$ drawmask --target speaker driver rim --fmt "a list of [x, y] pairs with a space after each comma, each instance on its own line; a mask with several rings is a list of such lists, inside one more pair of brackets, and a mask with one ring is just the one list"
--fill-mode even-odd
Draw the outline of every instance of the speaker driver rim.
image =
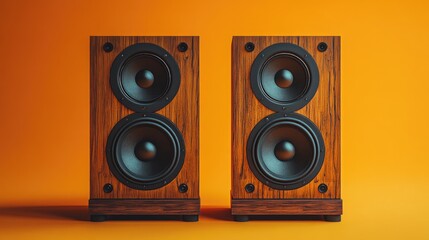
[[[119, 181], [125, 185], [134, 189], [147, 190], [157, 189], [166, 185], [176, 178], [184, 163], [185, 153], [185, 147], [183, 137], [175, 125], [168, 119], [159, 114], [151, 113], [146, 114], [138, 113], [134, 113], [123, 118], [114, 126], [109, 135], [106, 146], [106, 154], [107, 160], [110, 170]], [[164, 130], [167, 135], [171, 138], [173, 146], [174, 155], [171, 162], [163, 172], [159, 174], [159, 177], [148, 179], [139, 178], [132, 174], [123, 167], [128, 164], [126, 164], [124, 159], [119, 159], [118, 150], [119, 145], [124, 142], [120, 139], [135, 126], [142, 126], [140, 125], [151, 126], [156, 126]], [[127, 157], [136, 164], [138, 159], [135, 157]], [[131, 148], [137, 147], [133, 145], [128, 147]], [[139, 166], [143, 166], [145, 164], [139, 164]]]
[[[272, 110], [278, 112], [292, 112], [300, 109], [308, 103], [314, 96], [317, 90], [319, 83], [319, 72], [317, 64], [311, 55], [306, 50], [299, 46], [291, 43], [276, 43], [265, 48], [258, 54], [252, 64], [250, 72], [250, 81], [252, 90], [256, 97], [263, 105]], [[271, 97], [262, 84], [263, 80], [262, 75], [264, 69], [270, 60], [281, 55], [290, 56], [302, 63], [308, 76], [307, 77], [308, 84], [303, 91], [295, 100], [289, 101], [284, 101]]]
[[[319, 130], [315, 124], [307, 118], [299, 114], [295, 113], [285, 115], [284, 113], [275, 113], [268, 116], [257, 123], [250, 133], [247, 143], [247, 161], [252, 172], [258, 179], [259, 181], [272, 188], [282, 190], [290, 190], [299, 188], [311, 182], [317, 175], [319, 173], [324, 161], [325, 149], [323, 138]], [[278, 125], [284, 123], [291, 123], [302, 128], [307, 132], [314, 143], [314, 157], [308, 166], [304, 169], [303, 173], [294, 178], [285, 179], [273, 177], [272, 174], [267, 174], [266, 168], [262, 167], [260, 162], [264, 160], [259, 159], [258, 144], [260, 144], [261, 136], [269, 130]]]
[[[165, 49], [157, 45], [149, 43], [138, 43], [127, 47], [117, 55], [112, 64], [110, 70], [110, 86], [116, 98], [124, 105], [128, 108], [136, 112], [141, 112], [145, 113], [154, 112], [164, 107], [172, 101], [176, 95], [179, 89], [181, 81], [180, 69], [174, 57]], [[144, 55], [151, 56], [159, 60], [159, 63], [165, 67], [168, 76], [167, 85], [159, 96], [149, 101], [142, 101], [133, 97], [129, 92], [124, 89], [123, 71], [130, 60], [139, 56], [140, 55]]]

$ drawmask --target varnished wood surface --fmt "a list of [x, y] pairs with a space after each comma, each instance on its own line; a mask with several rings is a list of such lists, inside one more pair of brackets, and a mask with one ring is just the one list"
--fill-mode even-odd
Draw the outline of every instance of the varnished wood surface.
[[[231, 128], [232, 134], [231, 150], [232, 167], [232, 198], [237, 199], [259, 199], [328, 198], [340, 198], [340, 75], [340, 37], [234, 37], [232, 44], [232, 120]], [[313, 99], [304, 107], [297, 112], [309, 118], [319, 128], [324, 140], [326, 152], [323, 165], [319, 173], [309, 184], [294, 190], [277, 190], [269, 187], [258, 180], [251, 171], [247, 162], [246, 147], [248, 137], [254, 126], [262, 119], [273, 112], [260, 103], [252, 92], [250, 82], [250, 71], [253, 61], [262, 50], [275, 43], [292, 43], [300, 46], [308, 51], [315, 60], [319, 69], [320, 80], [318, 89]], [[317, 49], [318, 42], [327, 42], [328, 50], [320, 53]], [[328, 192], [323, 194], [318, 192], [317, 188], [320, 183], [328, 184]], [[254, 52], [248, 52], [243, 48], [247, 42], [253, 42], [255, 46]], [[249, 183], [254, 184], [256, 190], [252, 193], [246, 193], [244, 186]]]
[[200, 200], [198, 199], [125, 199], [93, 199], [89, 201], [89, 213], [93, 215], [101, 214], [102, 215], [116, 215], [114, 214], [123, 215], [166, 215], [198, 215], [200, 211]]
[[232, 215], [342, 215], [342, 199], [232, 199], [231, 205], [232, 207]]
[[[116, 199], [120, 198], [137, 199], [187, 198], [198, 199], [199, 195], [199, 37], [90, 37], [91, 66], [90, 81], [90, 190], [90, 199]], [[185, 142], [186, 152], [183, 167], [175, 179], [164, 187], [153, 190], [136, 190], [128, 187], [117, 180], [109, 170], [105, 154], [105, 147], [110, 131], [118, 121], [133, 112], [118, 101], [111, 90], [109, 81], [111, 64], [117, 55], [125, 48], [136, 43], [151, 43], [156, 44], [167, 50], [175, 59], [180, 69], [181, 79], [181, 84], [176, 96], [167, 106], [156, 112], [167, 117], [175, 124], [182, 134]], [[114, 46], [114, 51], [107, 53], [102, 50], [104, 42], [111, 42]], [[103, 185], [110, 182], [115, 190], [110, 193], [103, 193]], [[188, 50], [184, 52], [179, 52], [177, 47], [180, 42], [188, 43]], [[188, 186], [187, 193], [179, 193], [178, 186], [185, 182]]]

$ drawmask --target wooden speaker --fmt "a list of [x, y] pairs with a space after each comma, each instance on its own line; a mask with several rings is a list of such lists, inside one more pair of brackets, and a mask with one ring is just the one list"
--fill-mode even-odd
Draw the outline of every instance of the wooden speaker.
[[237, 221], [247, 221], [251, 215], [323, 215], [327, 221], [340, 221], [342, 212], [342, 203], [340, 191], [340, 37], [233, 37], [232, 51], [232, 181], [231, 202], [232, 214]]
[[199, 37], [139, 37], [95, 36], [90, 38], [90, 187], [89, 212], [93, 221], [104, 221], [108, 216], [121, 215], [181, 215], [185, 221], [197, 221], [200, 207], [199, 188]]

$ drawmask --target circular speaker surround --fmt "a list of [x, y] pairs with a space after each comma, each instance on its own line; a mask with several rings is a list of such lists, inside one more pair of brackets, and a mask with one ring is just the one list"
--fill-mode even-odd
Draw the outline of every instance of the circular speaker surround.
[[304, 116], [297, 114], [273, 113], [262, 120], [254, 127], [249, 136], [247, 144], [247, 160], [252, 171], [259, 180], [263, 183], [274, 189], [287, 190], [295, 189], [303, 186], [309, 183], [319, 172], [324, 160], [324, 142], [321, 134], [316, 125]]
[[110, 83], [112, 91], [118, 100], [127, 107], [137, 112], [154, 112], [166, 106], [175, 96], [180, 86], [181, 77], [179, 68], [177, 63], [170, 53], [158, 45], [147, 43], [138, 43], [125, 48], [122, 52], [118, 54], [111, 66], [110, 73]]
[[120, 120], [114, 127], [109, 135], [106, 146], [106, 154], [109, 167], [111, 171], [120, 182], [134, 189], [147, 190], [159, 188], [171, 182], [177, 175], [183, 166], [185, 154], [185, 147], [183, 138], [180, 132], [174, 124], [168, 119], [158, 114], [150, 113], [146, 114], [140, 113], [134, 113]]
[[270, 46], [262, 50], [255, 59], [252, 65], [250, 75], [251, 87], [253, 92], [259, 101], [268, 108], [277, 112], [293, 112], [305, 106], [314, 96], [317, 90], [319, 83], [319, 73], [317, 64], [309, 53], [305, 50], [297, 45], [288, 43], [278, 43]]

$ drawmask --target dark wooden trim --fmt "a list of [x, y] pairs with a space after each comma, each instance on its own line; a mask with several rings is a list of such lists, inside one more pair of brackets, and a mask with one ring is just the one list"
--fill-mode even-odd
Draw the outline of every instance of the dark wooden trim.
[[199, 215], [200, 209], [200, 199], [89, 199], [89, 211], [90, 215]]
[[232, 215], [342, 215], [342, 199], [232, 199], [231, 202]]

